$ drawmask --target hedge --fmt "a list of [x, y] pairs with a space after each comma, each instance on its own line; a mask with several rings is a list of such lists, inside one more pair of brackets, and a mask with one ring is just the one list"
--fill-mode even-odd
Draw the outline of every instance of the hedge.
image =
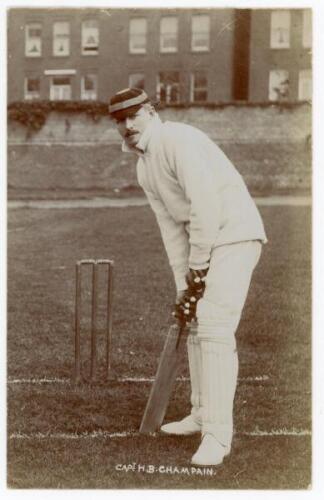
[[[46, 122], [48, 114], [53, 111], [59, 112], [84, 113], [89, 116], [96, 122], [103, 116], [109, 117], [108, 106], [107, 102], [95, 101], [16, 101], [8, 104], [8, 120], [16, 121], [25, 126], [31, 132], [40, 130]], [[310, 105], [310, 101], [287, 101], [273, 102], [269, 101], [261, 102], [235, 101], [227, 102], [199, 103], [191, 103], [187, 102], [167, 104], [163, 103], [158, 103], [157, 109], [163, 109], [169, 107], [176, 109], [186, 109], [192, 107], [197, 107], [209, 109], [222, 109], [230, 106], [243, 107], [275, 107], [281, 110], [286, 109], [293, 109], [306, 103]]]

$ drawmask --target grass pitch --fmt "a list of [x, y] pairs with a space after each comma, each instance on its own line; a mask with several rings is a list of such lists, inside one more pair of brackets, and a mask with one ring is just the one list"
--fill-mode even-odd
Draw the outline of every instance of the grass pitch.
[[[137, 433], [150, 388], [150, 381], [122, 381], [126, 377], [134, 379], [154, 376], [168, 326], [174, 295], [173, 281], [154, 216], [148, 207], [114, 209], [11, 210], [8, 215], [8, 482], [9, 488], [98, 488], [303, 489], [309, 487], [311, 480], [311, 288], [310, 209], [302, 207], [263, 207], [261, 211], [269, 240], [254, 275], [252, 285], [237, 335], [240, 364], [239, 381], [235, 403], [235, 434], [232, 454], [222, 466], [208, 470], [190, 467], [190, 460], [199, 443], [199, 436], [180, 438], [157, 435], [144, 438]], [[76, 260], [89, 257], [115, 259], [115, 278], [111, 383], [77, 386], [72, 381], [73, 367], [74, 268]], [[189, 410], [188, 368], [185, 356], [178, 372], [186, 378], [177, 381], [165, 420], [183, 417]], [[84, 371], [90, 369], [84, 355]], [[53, 382], [40, 382], [45, 377]], [[24, 380], [33, 378], [35, 383]]]

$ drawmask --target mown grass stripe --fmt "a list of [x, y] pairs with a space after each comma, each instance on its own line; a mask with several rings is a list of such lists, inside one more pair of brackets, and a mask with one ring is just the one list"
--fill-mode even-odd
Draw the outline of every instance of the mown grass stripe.
[[[43, 377], [45, 378], [8, 378], [8, 384], [33, 384], [37, 385], [48, 384], [69, 384], [73, 383], [73, 380], [68, 378], [49, 378]], [[153, 382], [155, 377], [122, 377], [115, 380], [122, 383], [127, 382], [140, 383]], [[269, 380], [270, 377], [267, 375], [260, 375], [258, 376], [252, 376], [242, 377], [237, 380], [247, 382], [252, 381], [260, 382]], [[190, 380], [189, 377], [177, 377], [176, 381], [181, 382], [186, 382]]]
[[[48, 209], [63, 209], [86, 208], [114, 208], [137, 207], [147, 206], [148, 202], [146, 198], [142, 197], [114, 198], [111, 198], [93, 197], [95, 198], [83, 199], [74, 199], [64, 200], [56, 199], [25, 200], [8, 200], [8, 208], [16, 209], [23, 208]], [[312, 205], [312, 200], [310, 196], [286, 196], [282, 195], [274, 196], [275, 195], [267, 197], [254, 197], [256, 204], [260, 206], [283, 206], [308, 207]]]
[[290, 429], [285, 428], [279, 429], [274, 429], [270, 431], [264, 431], [258, 428], [253, 431], [240, 433], [241, 435], [254, 436], [261, 436], [259, 437], [266, 436], [306, 436], [311, 435], [311, 431], [307, 429], [302, 430], [294, 428]]
[[[85, 439], [110, 439], [119, 438], [138, 437], [142, 435], [137, 431], [110, 432], [103, 430], [97, 430], [95, 431], [78, 433], [78, 432], [67, 433], [61, 432], [51, 433], [50, 431], [43, 433], [42, 432], [30, 433], [15, 432], [9, 435], [9, 440], [18, 439], [27, 440], [58, 439], [76, 440]], [[288, 437], [296, 437], [311, 436], [311, 431], [308, 429], [300, 429], [294, 428], [290, 429], [284, 428], [280, 429], [262, 430], [258, 428], [252, 431], [239, 432], [235, 435], [239, 435], [255, 437], [276, 437], [281, 436]], [[158, 433], [154, 433], [150, 436], [157, 437], [161, 435]]]

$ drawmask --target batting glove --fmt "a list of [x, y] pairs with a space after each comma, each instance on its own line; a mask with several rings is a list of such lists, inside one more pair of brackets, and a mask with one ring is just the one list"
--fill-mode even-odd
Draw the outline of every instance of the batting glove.
[[205, 284], [206, 276], [208, 271], [208, 267], [207, 269], [201, 269], [197, 270], [193, 269], [189, 269], [189, 271], [186, 275], [186, 282], [190, 290], [198, 290], [203, 288], [204, 290], [205, 286]]
[[181, 322], [190, 322], [196, 319], [196, 311], [198, 300], [202, 297], [203, 293], [203, 288], [201, 287], [196, 289], [188, 289], [184, 291], [182, 295], [178, 298], [174, 307], [173, 316]]

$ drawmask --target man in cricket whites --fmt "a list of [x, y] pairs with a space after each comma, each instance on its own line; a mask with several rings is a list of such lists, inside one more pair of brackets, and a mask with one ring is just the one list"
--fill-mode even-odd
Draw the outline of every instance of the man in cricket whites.
[[[119, 92], [110, 99], [109, 111], [123, 139], [122, 151], [138, 154], [137, 173], [138, 179], [156, 216], [174, 277], [176, 286], [175, 316], [192, 320], [187, 341], [191, 387], [191, 413], [180, 421], [166, 424], [161, 427], [162, 432], [174, 435], [188, 435], [200, 432], [202, 437], [200, 446], [192, 458], [192, 465], [219, 465], [230, 452], [233, 433], [233, 404], [237, 382], [238, 364], [235, 335], [250, 285], [252, 273], [260, 258], [262, 244], [267, 242], [260, 214], [239, 173], [218, 146], [201, 131], [189, 125], [167, 121], [163, 123], [146, 93], [140, 89], [128, 88]], [[199, 294], [188, 303], [187, 289], [194, 290], [197, 282], [204, 285], [204, 295]]]

